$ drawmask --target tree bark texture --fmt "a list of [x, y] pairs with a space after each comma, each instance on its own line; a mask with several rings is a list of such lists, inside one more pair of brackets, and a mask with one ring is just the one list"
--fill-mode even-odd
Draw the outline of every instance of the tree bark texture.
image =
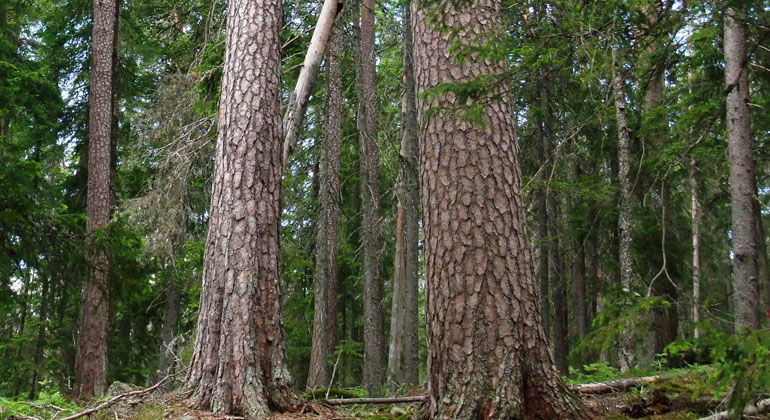
[[76, 387], [81, 397], [101, 396], [106, 386], [107, 356], [107, 330], [109, 299], [108, 291], [110, 264], [107, 254], [98, 245], [95, 238], [97, 231], [108, 226], [112, 211], [111, 166], [112, 139], [114, 134], [113, 118], [115, 110], [114, 74], [117, 58], [116, 50], [119, 9], [117, 0], [95, 0], [93, 11], [92, 56], [89, 96], [88, 176], [87, 185], [87, 204], [86, 211], [88, 218], [86, 225], [89, 278], [85, 285], [78, 337], [78, 349], [76, 365]]
[[342, 4], [341, 0], [324, 0], [303, 64], [294, 89], [290, 95], [283, 120], [284, 128], [284, 141], [282, 149], [282, 168], [286, 167], [292, 150], [298, 138], [311, 92], [311, 88], [316, 78], [329, 40], [332, 35], [334, 22]]
[[[575, 294], [575, 312], [576, 338], [579, 340], [586, 336], [590, 327], [589, 310], [588, 310], [590, 299], [587, 293], [586, 276], [586, 254], [584, 241], [587, 236], [580, 230], [573, 239], [574, 256], [573, 269], [573, 283]], [[579, 184], [582, 173], [580, 162], [576, 160], [574, 167], [574, 172], [575, 182]]]
[[402, 95], [402, 139], [399, 157], [399, 173], [396, 191], [398, 200], [396, 226], [396, 243], [388, 366], [388, 382], [395, 384], [410, 384], [414, 385], [418, 383], [418, 310], [419, 182], [419, 146], [413, 56], [413, 40], [411, 22], [411, 9], [408, 4], [404, 9], [403, 26], [403, 81], [404, 91]]
[[758, 249], [756, 241], [757, 222], [755, 209], [757, 196], [756, 169], [750, 119], [748, 80], [748, 59], [746, 49], [747, 30], [744, 13], [732, 7], [727, 7], [724, 16], [724, 36], [726, 97], [726, 124], [728, 143], [730, 173], [729, 178], [732, 215], [733, 276], [735, 323], [736, 328], [755, 329], [759, 327], [758, 275]]
[[289, 378], [284, 358], [278, 267], [282, 132], [280, 109], [280, 39], [282, 5], [280, 0], [234, 0], [229, 3], [227, 14], [227, 36], [220, 105], [215, 171], [211, 199], [209, 227], [204, 258], [204, 272], [194, 351], [186, 381], [191, 393], [190, 402], [192, 406], [213, 411], [218, 414], [238, 414], [250, 419], [265, 418], [269, 407], [281, 409], [287, 403]]
[[691, 157], [690, 168], [691, 211], [692, 243], [692, 279], [693, 283], [692, 296], [692, 309], [691, 314], [694, 327], [693, 332], [694, 339], [699, 339], [700, 333], [697, 323], [700, 321], [701, 279], [700, 231], [701, 219], [701, 213], [698, 195], [697, 168], [696, 160]]
[[380, 230], [379, 204], [380, 200], [379, 172], [380, 158], [377, 137], [377, 107], [374, 45], [375, 31], [375, 0], [360, 0], [360, 32], [357, 81], [358, 95], [358, 110], [357, 123], [360, 137], [361, 153], [360, 165], [361, 169], [361, 190], [363, 213], [362, 230], [364, 261], [364, 355], [363, 382], [370, 395], [378, 395], [385, 378], [387, 348], [385, 344], [384, 329], [382, 269], [382, 236]]
[[337, 273], [338, 237], [340, 194], [340, 152], [342, 133], [342, 109], [343, 105], [342, 78], [340, 65], [343, 43], [343, 33], [338, 27], [333, 33], [327, 53], [327, 77], [324, 122], [324, 132], [321, 145], [320, 168], [318, 177], [320, 181], [319, 196], [320, 209], [317, 222], [315, 255], [314, 308], [313, 333], [310, 365], [307, 383], [308, 388], [315, 388], [329, 385], [330, 372], [327, 358], [333, 351], [336, 344], [337, 312]]
[[[621, 287], [625, 293], [631, 293], [634, 281], [634, 275], [632, 263], [632, 223], [631, 204], [630, 151], [630, 130], [628, 122], [623, 78], [618, 71], [613, 77], [612, 82], [616, 112], [616, 121], [618, 133], [618, 177], [620, 188], [620, 197], [618, 223], [618, 227], [620, 239], [619, 252]], [[621, 371], [625, 372], [636, 365], [635, 344], [635, 337], [631, 323], [629, 322], [620, 338], [619, 353], [618, 355]]]
[[[427, 413], [430, 418], [487, 419], [529, 418], [534, 419], [579, 418], [579, 402], [569, 393], [554, 368], [539, 310], [539, 291], [534, 277], [526, 227], [518, 155], [510, 102], [504, 89], [498, 89], [499, 94], [484, 98], [483, 125], [467, 121], [456, 96], [450, 92], [434, 97], [420, 97], [418, 104], [421, 131], [420, 148], [420, 171], [425, 243], [426, 303], [428, 334], [428, 392]], [[414, 4], [415, 70], [418, 95], [446, 82], [462, 83], [481, 77], [493, 77], [506, 71], [505, 63], [467, 57], [462, 65], [455, 60], [451, 33], [457, 29], [462, 44], [478, 45], [502, 33], [499, 0], [478, 0], [466, 3]], [[435, 29], [435, 18], [449, 27], [449, 31]]]

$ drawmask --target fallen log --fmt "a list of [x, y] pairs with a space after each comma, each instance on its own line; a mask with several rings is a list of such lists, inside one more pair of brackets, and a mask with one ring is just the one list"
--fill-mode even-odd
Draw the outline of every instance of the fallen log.
[[392, 397], [382, 398], [355, 398], [333, 399], [323, 399], [321, 402], [328, 405], [341, 405], [364, 404], [387, 404], [410, 403], [422, 402], [426, 397], [422, 395], [417, 396]]
[[[756, 405], [750, 405], [745, 408], [743, 412], [743, 416], [752, 416], [761, 414], [770, 413], [770, 398], [759, 401]], [[729, 411], [724, 411], [705, 417], [698, 419], [700, 420], [729, 420], [731, 417]]]
[[[677, 375], [658, 375], [654, 376], [621, 379], [611, 381], [592, 383], [575, 385], [570, 388], [582, 394], [599, 394], [623, 391], [635, 386], [654, 383], [666, 379], [670, 378]], [[331, 399], [323, 399], [319, 401], [328, 405], [378, 404], [416, 403], [424, 401], [426, 397], [422, 395], [416, 396], [395, 397], [377, 398], [353, 398]]]
[[658, 375], [656, 376], [652, 376], [633, 378], [620, 379], [611, 381], [581, 384], [572, 386], [573, 389], [583, 394], [599, 394], [623, 391], [638, 385], [649, 384], [673, 377], [674, 375]]
[[154, 385], [146, 389], [127, 392], [116, 396], [100, 404], [67, 417], [60, 419], [63, 420], [72, 420], [87, 416], [109, 407], [115, 404], [126, 397], [143, 396], [156, 390], [175, 375], [168, 375]]

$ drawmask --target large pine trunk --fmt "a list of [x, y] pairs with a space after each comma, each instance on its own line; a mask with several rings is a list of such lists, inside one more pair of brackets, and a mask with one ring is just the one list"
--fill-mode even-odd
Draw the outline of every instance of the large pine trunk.
[[[436, 97], [421, 97], [418, 104], [421, 127], [420, 165], [425, 241], [426, 301], [429, 358], [427, 415], [431, 418], [488, 419], [517, 418], [546, 419], [579, 417], [578, 402], [568, 392], [553, 366], [538, 306], [539, 295], [533, 272], [524, 212], [523, 197], [511, 105], [506, 90], [495, 89], [485, 98], [481, 125], [468, 119], [455, 94], [444, 93]], [[502, 31], [499, 15], [501, 4], [498, 0], [478, 0], [466, 3], [431, 3], [423, 8], [418, 2], [413, 14], [416, 83], [420, 94], [445, 82], [469, 82], [479, 77], [493, 77], [506, 71], [506, 63], [468, 58], [461, 65], [450, 50], [453, 29], [460, 29], [461, 43], [478, 45], [484, 42], [487, 31]], [[437, 15], [450, 31], [437, 29], [434, 25]]]
[[113, 118], [115, 102], [114, 75], [117, 53], [118, 1], [114, 0], [94, 1], [92, 48], [92, 64], [90, 77], [87, 202], [86, 212], [88, 217], [86, 225], [87, 239], [87, 255], [89, 262], [89, 278], [85, 286], [79, 329], [76, 368], [76, 387], [82, 397], [100, 396], [105, 390], [107, 365], [107, 330], [109, 299], [108, 292], [110, 264], [108, 257], [95, 240], [96, 232], [108, 225], [112, 213], [111, 157], [113, 130]]
[[385, 378], [386, 349], [384, 331], [382, 268], [382, 239], [380, 229], [379, 204], [380, 200], [379, 174], [380, 156], [377, 138], [377, 109], [374, 44], [375, 38], [375, 0], [362, 0], [360, 4], [360, 33], [357, 82], [358, 94], [358, 127], [360, 136], [361, 154], [360, 162], [361, 170], [361, 193], [363, 210], [362, 231], [363, 244], [364, 294], [364, 353], [363, 382], [370, 395], [378, 395]]
[[724, 16], [724, 36], [726, 97], [726, 124], [728, 143], [730, 174], [729, 178], [732, 214], [733, 276], [735, 323], [736, 328], [744, 327], [754, 329], [759, 327], [758, 268], [757, 224], [755, 207], [757, 189], [756, 176], [756, 165], [754, 156], [749, 106], [748, 73], [746, 45], [747, 33], [744, 13], [732, 7], [727, 7]]
[[327, 358], [335, 346], [337, 322], [336, 309], [339, 206], [340, 182], [340, 159], [342, 110], [343, 102], [340, 60], [342, 53], [343, 29], [337, 26], [332, 36], [327, 54], [327, 75], [324, 123], [324, 133], [321, 146], [319, 178], [320, 182], [319, 195], [320, 211], [318, 217], [316, 236], [314, 294], [314, 315], [310, 365], [307, 383], [308, 389], [328, 385], [330, 373]]
[[221, 413], [240, 414], [250, 418], [264, 418], [268, 413], [268, 406], [279, 409], [287, 403], [289, 378], [284, 359], [278, 269], [282, 129], [280, 111], [280, 56], [281, 2], [277, 0], [234, 0], [229, 3], [227, 14], [227, 36], [220, 108], [215, 170], [211, 199], [209, 226], [204, 259], [204, 271], [196, 338], [190, 369], [186, 380], [193, 406]]
[[418, 384], [418, 255], [419, 185], [418, 160], [419, 146], [413, 58], [413, 41], [411, 23], [411, 10], [408, 4], [404, 9], [403, 28], [404, 33], [403, 48], [404, 91], [402, 97], [402, 139], [399, 157], [399, 173], [396, 194], [398, 199], [396, 229], [396, 243], [388, 366], [388, 381], [394, 384]]

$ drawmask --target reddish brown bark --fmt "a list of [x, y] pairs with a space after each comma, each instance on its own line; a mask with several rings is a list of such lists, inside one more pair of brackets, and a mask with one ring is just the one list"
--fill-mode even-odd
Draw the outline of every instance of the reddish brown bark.
[[89, 278], [85, 285], [78, 339], [78, 351], [76, 365], [76, 388], [82, 397], [99, 396], [105, 391], [107, 362], [107, 327], [109, 300], [108, 291], [110, 264], [107, 255], [94, 240], [97, 231], [107, 226], [110, 220], [112, 208], [111, 171], [111, 157], [113, 130], [113, 116], [115, 112], [114, 69], [115, 71], [118, 19], [118, 1], [114, 0], [94, 1], [92, 45], [92, 64], [90, 77], [87, 203], [87, 255], [89, 263]]
[[[553, 367], [538, 306], [539, 293], [533, 274], [525, 220], [518, 155], [510, 102], [504, 89], [485, 98], [481, 125], [467, 120], [456, 95], [447, 92], [437, 97], [422, 97], [418, 102], [421, 127], [421, 186], [425, 240], [426, 304], [429, 346], [427, 415], [431, 418], [490, 419], [516, 418], [547, 419], [580, 417], [578, 401], [567, 390]], [[501, 4], [498, 0], [479, 0], [466, 3], [447, 2], [414, 9], [415, 71], [418, 94], [447, 82], [466, 82], [481, 77], [493, 77], [506, 71], [505, 63], [467, 57], [461, 65], [450, 50], [452, 29], [462, 29], [460, 41], [465, 44], [481, 45], [489, 36], [502, 33], [499, 15]], [[437, 16], [451, 31], [437, 30], [432, 23]]]
[[219, 117], [219, 129], [200, 305], [194, 350], [186, 383], [191, 392], [190, 405], [219, 413], [240, 414], [250, 418], [265, 418], [269, 407], [280, 408], [287, 404], [289, 378], [284, 359], [278, 275], [279, 196], [281, 184], [281, 166], [282, 128], [280, 112], [280, 54], [281, 0], [236, 0], [229, 3], [227, 15], [227, 39]]

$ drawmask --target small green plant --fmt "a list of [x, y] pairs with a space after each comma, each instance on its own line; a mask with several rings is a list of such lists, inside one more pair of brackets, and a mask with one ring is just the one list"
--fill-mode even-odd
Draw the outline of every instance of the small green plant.
[[570, 378], [572, 383], [586, 383], [599, 382], [617, 379], [619, 374], [616, 368], [612, 367], [605, 361], [601, 361], [585, 365], [579, 368], [570, 367]]

